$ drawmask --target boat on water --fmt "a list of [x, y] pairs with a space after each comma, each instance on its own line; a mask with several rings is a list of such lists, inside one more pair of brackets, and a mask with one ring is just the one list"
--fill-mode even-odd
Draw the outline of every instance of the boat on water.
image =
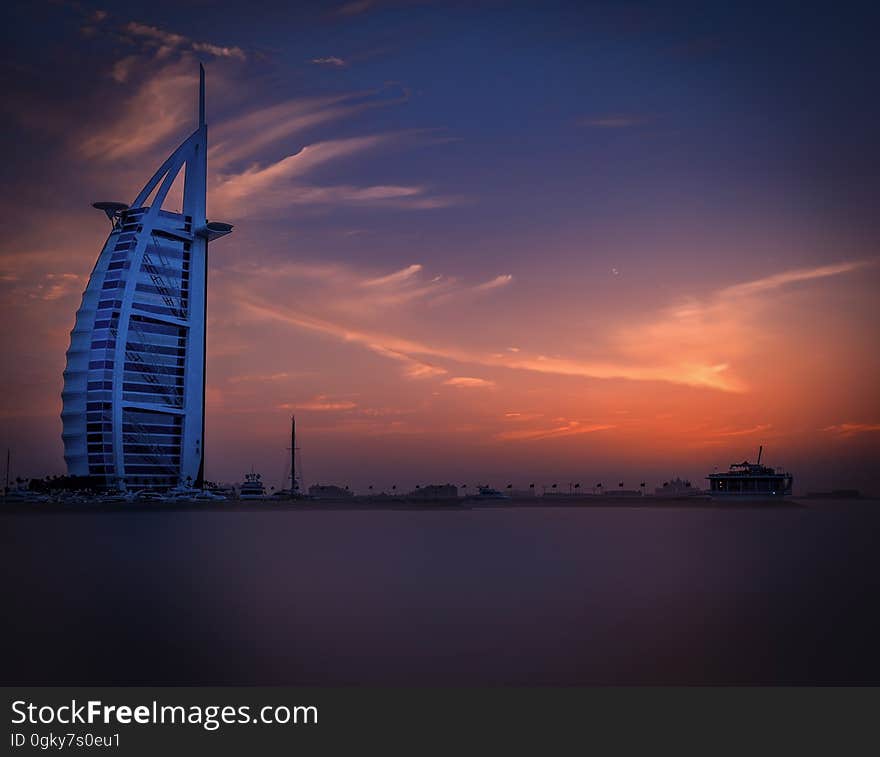
[[264, 500], [268, 496], [266, 490], [259, 473], [252, 472], [245, 474], [245, 481], [239, 485], [239, 500]]
[[477, 499], [494, 499], [507, 500], [511, 499], [511, 496], [497, 489], [487, 486], [478, 486], [478, 492], [476, 496]]
[[171, 501], [186, 502], [190, 501], [201, 492], [201, 490], [186, 484], [179, 484], [179, 485], [167, 491], [164, 495], [164, 499]]
[[754, 464], [747, 461], [731, 464], [727, 473], [712, 473], [707, 476], [709, 483], [709, 493], [712, 498], [725, 499], [755, 499], [780, 498], [792, 494], [793, 476], [788, 472], [761, 464], [763, 446], [760, 446], [757, 460]]
[[227, 496], [216, 491], [204, 490], [196, 492], [189, 500], [196, 503], [206, 503], [227, 501]]
[[37, 492], [22, 488], [11, 489], [4, 493], [3, 498], [4, 503], [9, 504], [41, 504], [51, 502], [50, 497]]
[[227, 501], [227, 496], [219, 492], [208, 489], [201, 489], [185, 486], [179, 486], [167, 492], [164, 497], [165, 501], [183, 504], [190, 503], [207, 503], [223, 501]]
[[136, 492], [131, 493], [129, 502], [130, 501], [141, 503], [144, 502], [161, 502], [166, 499], [162, 492], [153, 490], [141, 490]]

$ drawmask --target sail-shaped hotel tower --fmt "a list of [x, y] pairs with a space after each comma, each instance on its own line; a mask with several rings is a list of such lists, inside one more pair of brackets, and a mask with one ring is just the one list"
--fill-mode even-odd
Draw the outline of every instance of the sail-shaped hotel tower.
[[[111, 220], [112, 228], [87, 284], [72, 333], [64, 377], [62, 421], [65, 458], [69, 474], [90, 477], [107, 488], [166, 488], [181, 484], [202, 485], [204, 475], [205, 357], [208, 242], [232, 231], [231, 225], [206, 220], [207, 137], [204, 71], [200, 66], [199, 126], [162, 164], [130, 205], [113, 202], [94, 203]], [[182, 212], [172, 212], [162, 207], [175, 180], [183, 170]]]

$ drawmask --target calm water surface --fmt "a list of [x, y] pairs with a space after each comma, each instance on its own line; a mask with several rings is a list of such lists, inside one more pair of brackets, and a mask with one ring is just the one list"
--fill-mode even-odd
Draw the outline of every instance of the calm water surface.
[[0, 514], [3, 621], [0, 678], [3, 683], [312, 684], [880, 683], [880, 623], [876, 609], [880, 588], [880, 502], [826, 503], [801, 509], [520, 508], [461, 511], [343, 511]]

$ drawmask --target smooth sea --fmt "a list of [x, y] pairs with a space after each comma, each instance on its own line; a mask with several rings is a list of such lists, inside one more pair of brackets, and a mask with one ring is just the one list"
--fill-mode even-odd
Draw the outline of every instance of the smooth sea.
[[803, 507], [766, 508], [710, 507], [537, 507], [431, 510], [180, 511], [0, 513], [0, 553], [2, 557], [0, 684], [419, 684], [426, 685], [741, 684], [880, 684], [880, 501], [806, 501]]

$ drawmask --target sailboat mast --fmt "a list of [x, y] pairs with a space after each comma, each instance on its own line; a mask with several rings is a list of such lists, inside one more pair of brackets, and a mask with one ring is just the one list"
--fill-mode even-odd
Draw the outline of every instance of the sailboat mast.
[[291, 484], [290, 489], [292, 495], [296, 488], [295, 462], [296, 440], [295, 415], [292, 415], [291, 424], [291, 458], [290, 462], [291, 478]]

